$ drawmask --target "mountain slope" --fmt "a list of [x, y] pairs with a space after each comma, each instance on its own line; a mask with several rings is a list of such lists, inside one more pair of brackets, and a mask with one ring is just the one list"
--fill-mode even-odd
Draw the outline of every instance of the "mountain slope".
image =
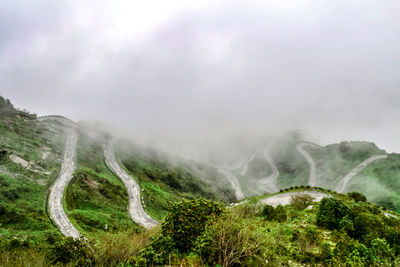
[[[235, 192], [227, 178], [218, 170], [222, 168], [230, 172], [245, 197], [259, 195], [246, 200], [247, 204], [239, 205], [207, 227], [205, 234], [213, 236], [223, 230], [230, 231], [235, 229], [233, 236], [240, 236], [241, 230], [246, 233], [243, 238], [256, 238], [264, 250], [255, 251], [256, 258], [236, 256], [239, 263], [249, 263], [243, 258], [255, 260], [264, 259], [263, 263], [278, 264], [342, 264], [350, 255], [346, 251], [334, 248], [345, 242], [351, 245], [348, 250], [369, 251], [385, 264], [395, 262], [399, 251], [397, 246], [399, 228], [398, 215], [385, 209], [400, 210], [400, 154], [390, 154], [367, 164], [365, 169], [357, 169], [358, 165], [372, 156], [387, 154], [369, 142], [344, 142], [323, 147], [311, 145], [298, 146], [307, 140], [296, 131], [280, 136], [255, 141], [240, 154], [240, 150], [227, 160], [222, 157], [214, 162], [187, 160], [162, 153], [156, 149], [140, 146], [128, 139], [115, 135], [101, 127], [89, 128], [81, 123], [76, 124], [66, 119], [53, 120], [37, 119], [36, 115], [15, 109], [9, 101], [0, 99], [0, 248], [0, 265], [47, 265], [54, 263], [80, 262], [82, 252], [85, 262], [100, 262], [104, 265], [123, 264], [134, 262], [143, 255], [138, 252], [158, 236], [158, 229], [147, 231], [133, 221], [127, 210], [129, 199], [126, 186], [105, 164], [103, 146], [105, 142], [111, 142], [115, 155], [117, 164], [140, 185], [140, 200], [145, 212], [161, 223], [172, 215], [170, 203], [187, 203], [200, 197], [220, 201], [218, 207], [235, 200]], [[291, 205], [285, 208], [277, 207], [279, 212], [285, 211], [287, 220], [278, 223], [265, 218], [264, 206], [259, 206], [259, 200], [270, 196], [258, 196], [270, 191], [278, 200], [281, 191], [289, 187], [296, 191], [313, 180], [317, 186], [335, 189], [341, 180], [354, 170], [358, 170], [344, 188], [344, 192], [355, 191], [363, 192], [372, 201], [383, 207], [378, 207], [371, 203], [357, 203], [353, 197], [363, 198], [353, 192], [347, 196], [322, 189], [322, 192], [340, 200], [350, 211], [348, 221], [343, 221], [338, 232], [326, 232], [328, 226], [316, 223], [320, 203], [308, 210]], [[63, 193], [62, 208], [74, 227], [90, 241], [82, 243], [64, 238], [50, 219], [47, 207], [49, 190], [60, 173], [64, 149], [67, 139], [66, 131], [72, 127], [78, 129], [76, 147], [76, 168], [68, 185]], [[207, 235], [203, 237], [204, 247], [210, 249], [196, 251], [195, 261], [201, 259], [203, 253], [217, 253]], [[79, 248], [79, 253], [64, 259], [69, 247]], [[215, 254], [208, 256], [200, 262], [219, 263]], [[392, 255], [377, 254], [376, 243]], [[371, 259], [362, 254], [359, 259], [366, 265], [371, 264]], [[176, 256], [172, 251], [168, 256], [173, 261]], [[279, 257], [275, 257], [271, 251], [280, 251]], [[283, 247], [291, 247], [292, 251], [281, 251]], [[324, 241], [313, 243], [315, 239]], [[279, 241], [273, 239], [282, 236]]]

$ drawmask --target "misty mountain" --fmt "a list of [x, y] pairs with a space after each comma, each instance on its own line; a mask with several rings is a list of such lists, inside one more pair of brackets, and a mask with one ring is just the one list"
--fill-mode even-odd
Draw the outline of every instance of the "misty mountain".
[[[121, 177], [111, 168], [105, 153], [105, 146], [109, 146], [115, 155], [115, 162], [121, 166], [121, 171], [136, 182], [140, 191], [138, 202], [146, 216], [151, 216], [155, 223], [162, 222], [169, 213], [171, 204], [201, 198], [219, 201], [227, 204], [252, 197], [257, 200], [262, 195], [302, 189], [325, 190], [323, 194], [334, 192], [342, 193], [358, 191], [385, 209], [400, 212], [400, 154], [388, 154], [373, 143], [364, 141], [349, 141], [323, 146], [313, 143], [308, 133], [296, 130], [280, 135], [266, 135], [256, 139], [246, 140], [243, 136], [229, 138], [198, 153], [193, 153], [193, 148], [186, 149], [182, 145], [174, 147], [175, 142], [153, 139], [158, 135], [153, 133], [145, 143], [133, 133], [99, 122], [74, 122], [64, 116], [54, 115], [39, 117], [34, 114], [16, 109], [9, 100], [0, 97], [0, 201], [1, 236], [8, 240], [14, 236], [18, 240], [32, 239], [36, 242], [56, 242], [69, 226], [60, 225], [51, 206], [56, 183], [67, 168], [68, 144], [75, 144], [74, 150], [69, 156], [73, 162], [71, 176], [61, 192], [62, 210], [66, 219], [77, 235], [105, 237], [109, 234], [124, 233], [128, 235], [141, 231], [140, 218], [127, 212], [125, 204], [131, 205], [134, 197]], [[18, 246], [24, 246], [24, 241], [18, 241]], [[75, 135], [75, 143], [70, 140]]]

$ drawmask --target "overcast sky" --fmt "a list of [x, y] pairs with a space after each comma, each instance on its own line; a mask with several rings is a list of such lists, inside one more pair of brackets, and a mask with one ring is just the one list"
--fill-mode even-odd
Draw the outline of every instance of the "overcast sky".
[[171, 1], [127, 1], [0, 0], [0, 94], [11, 99], [16, 106], [40, 114], [61, 114], [76, 120], [99, 120], [125, 128], [192, 133], [202, 136], [241, 132], [251, 137], [251, 133], [277, 133], [292, 129], [305, 129], [323, 144], [343, 140], [369, 140], [390, 151], [400, 151], [400, 0], [356, 0], [218, 1], [175, 0]]

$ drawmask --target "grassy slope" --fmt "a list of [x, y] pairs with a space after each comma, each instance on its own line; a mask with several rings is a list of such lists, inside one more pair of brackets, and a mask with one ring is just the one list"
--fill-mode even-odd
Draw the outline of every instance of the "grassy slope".
[[242, 190], [245, 196], [252, 196], [252, 195], [265, 193], [265, 189], [259, 187], [258, 180], [269, 176], [272, 172], [271, 167], [267, 164], [265, 160], [262, 152], [256, 154], [255, 158], [248, 164], [248, 170], [243, 176], [239, 171], [233, 172], [236, 176], [242, 188]]
[[[250, 199], [247, 204], [234, 207], [227, 219], [225, 217], [223, 224], [228, 224], [233, 220], [237, 226], [244, 234], [248, 235], [251, 241], [245, 245], [249, 248], [253, 244], [262, 249], [254, 252], [255, 256], [259, 257], [264, 260], [256, 264], [268, 266], [296, 266], [299, 264], [331, 264], [336, 267], [343, 259], [335, 258], [334, 253], [335, 248], [339, 248], [338, 244], [344, 241], [348, 245], [352, 244], [356, 245], [364, 241], [368, 248], [368, 240], [357, 241], [348, 237], [345, 233], [338, 231], [330, 231], [323, 227], [317, 226], [316, 221], [319, 203], [314, 204], [312, 209], [298, 209], [290, 205], [283, 208], [287, 215], [287, 220], [283, 222], [278, 222], [265, 220], [262, 215], [262, 206], [255, 203], [264, 196]], [[322, 192], [327, 192], [346, 203], [349, 207], [353, 207], [356, 212], [362, 213], [366, 216], [372, 216], [389, 230], [395, 233], [400, 228], [400, 218], [397, 213], [397, 219], [385, 217], [383, 210], [378, 210], [374, 204], [370, 203], [356, 203], [347, 196], [324, 190]], [[229, 235], [229, 230], [223, 234]], [[343, 252], [338, 250], [337, 254]], [[295, 191], [303, 189], [295, 189]]]
[[[16, 237], [33, 242], [39, 242], [51, 235], [58, 235], [58, 231], [49, 219], [46, 213], [46, 198], [47, 190], [57, 176], [60, 168], [60, 155], [63, 147], [64, 137], [61, 133], [52, 133], [46, 129], [42, 124], [37, 123], [34, 116], [20, 111], [16, 111], [11, 107], [4, 109], [4, 106], [0, 111], [0, 149], [8, 152], [0, 160], [0, 234], [5, 238]], [[15, 154], [28, 161], [32, 161], [37, 168], [41, 168], [50, 174], [38, 173], [26, 169], [17, 164], [13, 163], [8, 157], [11, 153]], [[42, 159], [42, 152], [47, 152], [49, 157]]]
[[336, 186], [340, 179], [346, 175], [360, 163], [373, 155], [383, 154], [384, 152], [376, 147], [373, 143], [363, 142], [352, 142], [346, 143], [344, 142], [340, 144], [327, 145], [329, 146], [318, 148], [314, 148], [306, 147], [306, 149], [314, 160], [317, 166], [317, 185], [327, 188], [335, 189]]
[[[78, 168], [74, 175], [74, 177], [66, 191], [65, 200], [65, 207], [70, 218], [79, 231], [88, 237], [100, 236], [108, 232], [126, 231], [128, 230], [137, 231], [138, 227], [131, 221], [127, 212], [128, 199], [126, 189], [120, 181], [104, 164], [103, 151], [100, 143], [84, 134], [80, 134], [77, 145], [77, 156]], [[175, 167], [170, 164], [155, 157], [150, 159], [146, 157], [141, 158], [136, 154], [133, 145], [123, 143], [124, 151], [118, 150], [118, 143], [116, 147], [117, 159], [125, 170], [140, 183], [145, 204], [145, 210], [154, 218], [161, 221], [167, 213], [169, 202], [177, 201], [183, 198], [192, 198], [200, 195], [212, 198], [216, 197], [204, 189], [205, 185], [198, 182], [194, 176], [181, 168]], [[109, 229], [105, 229], [107, 223]]]
[[74, 174], [74, 177], [66, 191], [65, 198], [65, 206], [68, 215], [73, 223], [82, 234], [88, 237], [95, 237], [109, 232], [124, 231], [128, 230], [137, 231], [140, 229], [132, 222], [127, 212], [128, 196], [125, 188], [121, 181], [106, 167], [103, 157], [103, 151], [100, 143], [90, 138], [86, 135], [80, 133], [77, 145], [77, 159], [78, 167]]
[[304, 185], [308, 184], [309, 172], [309, 167], [306, 161], [302, 155], [298, 152], [296, 148], [297, 140], [289, 141], [279, 154], [275, 156], [275, 161], [279, 171], [279, 175], [278, 180], [279, 188], [286, 188], [290, 186], [300, 185]]
[[350, 183], [348, 190], [351, 191], [358, 191], [368, 196], [369, 199], [374, 202], [391, 209], [400, 212], [400, 154], [390, 154], [386, 160], [381, 160], [374, 162], [356, 176]]
[[137, 179], [142, 189], [142, 195], [145, 201], [146, 209], [152, 217], [160, 221], [167, 213], [169, 202], [173, 202], [184, 198], [203, 197], [222, 200], [221, 195], [227, 195], [227, 192], [219, 192], [209, 184], [195, 175], [184, 167], [177, 166], [170, 163], [152, 151], [143, 151], [124, 140], [121, 140], [115, 144], [116, 153], [122, 164], [131, 175]]
[[[323, 212], [319, 214], [321, 203], [308, 203], [304, 205], [298, 201], [293, 204], [271, 210], [264, 211], [265, 206], [259, 203], [259, 198], [255, 197], [250, 199], [244, 204], [227, 208], [222, 216], [211, 221], [203, 232], [194, 243], [194, 249], [182, 255], [177, 255], [171, 252], [163, 259], [163, 264], [170, 266], [220, 266], [387, 266], [397, 266], [400, 262], [400, 248], [398, 242], [400, 227], [400, 215], [381, 208], [370, 202], [355, 201], [350, 195], [338, 194], [325, 189], [313, 189], [325, 193], [329, 193], [338, 201], [330, 200], [324, 203], [331, 203], [322, 208]], [[153, 255], [169, 249], [170, 243], [157, 247], [160, 243], [156, 242], [137, 258], [139, 262], [145, 257], [151, 262], [154, 258], [145, 255]], [[346, 214], [340, 224], [328, 229], [324, 223], [325, 218], [332, 218], [336, 221], [337, 211], [329, 212], [340, 205]], [[190, 213], [185, 217], [184, 213], [176, 212], [175, 217], [191, 222]], [[172, 245], [175, 236], [170, 235]], [[299, 188], [290, 191], [305, 191]], [[323, 219], [318, 224], [318, 217]]]

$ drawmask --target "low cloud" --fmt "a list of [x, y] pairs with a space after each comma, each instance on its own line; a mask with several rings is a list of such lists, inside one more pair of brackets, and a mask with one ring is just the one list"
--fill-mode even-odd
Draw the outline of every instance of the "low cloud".
[[[168, 134], [191, 143], [201, 139], [203, 143], [236, 134], [251, 137], [279, 133], [293, 129], [305, 129], [322, 143], [350, 140], [369, 140], [390, 151], [400, 152], [400, 127], [397, 121], [400, 116], [400, 51], [400, 25], [397, 12], [400, 7], [399, 1], [319, 1], [315, 0], [295, 1], [227, 1], [213, 2], [200, 6], [183, 5], [181, 1], [173, 1], [164, 13], [139, 3], [96, 1], [56, 1], [41, 1], [32, 5], [29, 1], [15, 0], [0, 3], [0, 93], [9, 98], [18, 106], [40, 114], [62, 114], [77, 120], [98, 120], [135, 131], [150, 130]], [[140, 17], [140, 8], [149, 15]]]

